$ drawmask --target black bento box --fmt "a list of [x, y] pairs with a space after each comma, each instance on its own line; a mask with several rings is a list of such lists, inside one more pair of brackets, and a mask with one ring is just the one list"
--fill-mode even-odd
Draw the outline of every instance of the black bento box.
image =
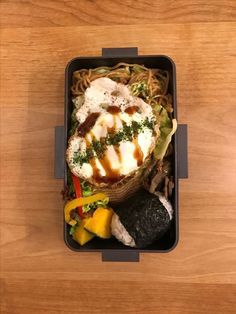
[[[66, 67], [65, 78], [65, 117], [64, 126], [59, 126], [55, 128], [55, 178], [64, 178], [64, 186], [67, 186], [67, 168], [65, 160], [65, 151], [66, 151], [68, 131], [70, 127], [70, 120], [72, 107], [71, 94], [70, 90], [72, 83], [72, 75], [74, 71], [84, 68], [95, 68], [101, 66], [113, 66], [120, 62], [143, 64], [148, 67], [158, 68], [169, 71], [170, 77], [169, 92], [173, 97], [174, 118], [177, 118], [176, 81], [176, 71], [174, 62], [169, 57], [162, 55], [152, 55], [138, 56], [138, 50], [135, 46], [130, 48], [102, 48], [102, 56], [96, 57], [78, 57], [70, 61]], [[102, 261], [139, 261], [139, 253], [144, 253], [148, 252], [155, 253], [161, 253], [168, 252], [175, 248], [178, 242], [179, 230], [179, 210], [178, 206], [179, 200], [178, 180], [181, 178], [187, 178], [187, 125], [183, 125], [178, 124], [178, 128], [176, 133], [173, 138], [174, 154], [173, 164], [174, 174], [173, 172], [175, 185], [171, 201], [174, 211], [174, 218], [170, 229], [162, 238], [146, 248], [142, 249], [136, 249], [125, 246], [113, 238], [106, 240], [95, 238], [82, 247], [76, 242], [72, 238], [69, 234], [69, 229], [66, 223], [64, 223], [64, 238], [67, 245], [70, 249], [79, 252], [102, 252]]]

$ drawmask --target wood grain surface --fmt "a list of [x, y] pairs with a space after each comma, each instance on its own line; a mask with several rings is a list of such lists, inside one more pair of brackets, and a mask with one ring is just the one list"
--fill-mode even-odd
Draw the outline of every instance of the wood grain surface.
[[[236, 312], [236, 95], [236, 1], [134, 1], [84, 1], [3, 1], [1, 6], [1, 148], [0, 277], [1, 281], [0, 290], [1, 314], [61, 313], [121, 314], [125, 313], [154, 314], [199, 314], [212, 313], [227, 314]], [[64, 69], [67, 62], [75, 56], [101, 55], [101, 47], [123, 47], [138, 46], [140, 54], [166, 54], [173, 58], [177, 67], [178, 103], [179, 122], [189, 124], [189, 179], [180, 182], [180, 239], [177, 248], [168, 254], [142, 254], [139, 263], [117, 263], [101, 262], [100, 253], [87, 253], [79, 254], [68, 250], [63, 241], [62, 204], [60, 193], [62, 182], [54, 179], [54, 126], [63, 124]]]

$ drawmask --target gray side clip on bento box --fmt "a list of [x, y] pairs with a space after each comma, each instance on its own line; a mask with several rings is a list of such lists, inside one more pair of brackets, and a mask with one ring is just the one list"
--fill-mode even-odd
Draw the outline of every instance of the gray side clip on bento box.
[[[93, 68], [101, 66], [113, 66], [120, 62], [143, 64], [147, 67], [158, 68], [169, 71], [170, 77], [169, 91], [173, 98], [174, 118], [177, 118], [176, 81], [176, 71], [174, 62], [169, 57], [162, 55], [152, 55], [138, 56], [138, 50], [135, 46], [128, 48], [102, 48], [102, 56], [96, 57], [79, 57], [72, 60], [67, 64], [65, 75], [65, 119], [64, 126], [57, 126], [55, 129], [55, 178], [64, 179], [64, 188], [67, 184], [67, 168], [65, 160], [65, 154], [67, 143], [67, 133], [70, 126], [70, 120], [72, 105], [70, 90], [72, 82], [72, 75], [74, 71], [84, 68]], [[139, 253], [163, 253], [168, 252], [175, 248], [178, 242], [179, 232], [179, 210], [178, 206], [179, 202], [179, 198], [178, 183], [179, 179], [188, 177], [187, 155], [187, 124], [178, 124], [178, 128], [176, 133], [173, 138], [174, 153], [173, 170], [174, 181], [175, 185], [171, 201], [174, 211], [174, 218], [170, 229], [162, 238], [146, 248], [142, 249], [138, 249], [127, 247], [120, 243], [115, 239], [104, 240], [96, 238], [82, 247], [72, 239], [69, 233], [68, 226], [64, 222], [64, 236], [67, 246], [71, 249], [77, 252], [101, 252], [102, 256], [102, 261], [139, 261]]]

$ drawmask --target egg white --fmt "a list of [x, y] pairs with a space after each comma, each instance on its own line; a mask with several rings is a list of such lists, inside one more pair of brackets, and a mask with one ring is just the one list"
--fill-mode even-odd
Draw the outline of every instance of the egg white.
[[[95, 80], [91, 83], [90, 87], [86, 89], [84, 96], [84, 104], [77, 110], [76, 117], [80, 125], [92, 113], [99, 112], [100, 114], [90, 131], [97, 140], [107, 136], [108, 132], [107, 128], [115, 128], [117, 132], [123, 127], [123, 121], [129, 126], [132, 121], [143, 122], [146, 118], [153, 119], [154, 117], [151, 106], [145, 102], [140, 98], [132, 96], [128, 87], [122, 84], [115, 82], [108, 78], [100, 78]], [[134, 156], [135, 145], [133, 142], [121, 141], [119, 147], [121, 159], [119, 159], [113, 146], [107, 146], [106, 155], [112, 165], [112, 169], [118, 170], [121, 176], [129, 176], [139, 168], [137, 161]], [[75, 152], [83, 153], [86, 149], [86, 141], [84, 137], [78, 136], [76, 132], [70, 139], [67, 151], [67, 160], [72, 172], [79, 177], [94, 183], [93, 178], [93, 169], [89, 162], [81, 165], [74, 163], [73, 158]], [[144, 128], [143, 132], [137, 135], [137, 141], [143, 154], [143, 161], [149, 156], [155, 144], [156, 135], [154, 135], [152, 129]], [[106, 106], [116, 106], [122, 111], [114, 116], [106, 110]], [[96, 157], [95, 161], [101, 176], [106, 176], [106, 172], [100, 162]], [[131, 106], [136, 106], [140, 109], [132, 115], [125, 112], [125, 109]], [[92, 136], [86, 135], [87, 141], [92, 141]], [[114, 96], [114, 91], [116, 91]]]

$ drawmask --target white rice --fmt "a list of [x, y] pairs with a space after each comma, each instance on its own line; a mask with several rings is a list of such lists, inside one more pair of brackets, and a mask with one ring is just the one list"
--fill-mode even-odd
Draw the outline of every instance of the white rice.
[[112, 233], [119, 241], [128, 246], [135, 247], [135, 242], [134, 240], [127, 231], [121, 222], [117, 214], [114, 213], [112, 218], [111, 227], [111, 231]]

